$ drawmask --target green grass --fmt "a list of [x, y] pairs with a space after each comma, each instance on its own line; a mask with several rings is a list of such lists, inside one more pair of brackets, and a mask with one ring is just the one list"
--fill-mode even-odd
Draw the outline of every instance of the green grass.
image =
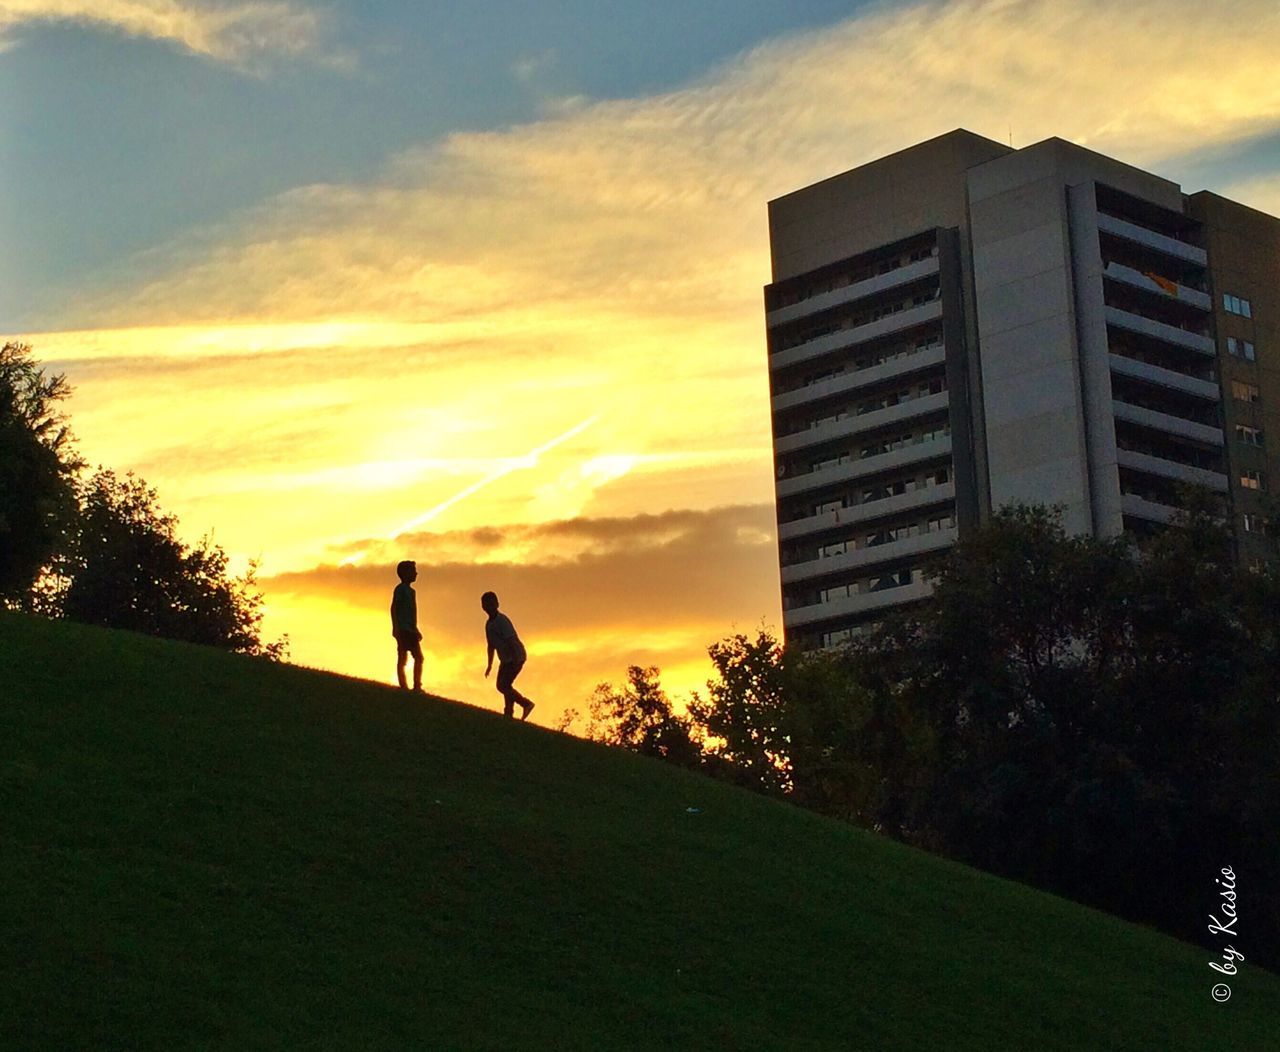
[[1275, 1048], [1280, 1040], [1280, 981], [1246, 962], [1225, 1005], [1211, 1001], [1211, 953], [1079, 906], [706, 779], [457, 704], [405, 697], [383, 686], [130, 635], [0, 614], [0, 1048], [353, 1048], [1080, 1049]]

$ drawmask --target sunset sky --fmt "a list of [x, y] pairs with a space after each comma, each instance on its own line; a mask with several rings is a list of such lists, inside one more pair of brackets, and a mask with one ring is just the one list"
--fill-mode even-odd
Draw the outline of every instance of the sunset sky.
[[294, 662], [392, 682], [394, 657], [387, 610], [398, 559], [415, 558], [429, 690], [495, 708], [501, 701], [484, 678], [482, 590], [496, 589], [531, 651], [521, 686], [546, 724], [633, 664], [658, 664], [674, 692], [701, 685], [711, 672], [704, 648], [732, 631], [779, 624], [761, 286], [768, 282], [766, 200], [958, 126], [1021, 146], [1055, 134], [1181, 181], [1280, 214], [1280, 9], [1273, 0], [1214, 5], [1182, 0], [958, 0], [873, 4], [762, 0], [480, 0], [472, 4], [386, 0], [0, 0], [0, 335], [25, 340], [76, 388], [68, 409], [85, 458], [148, 479], [191, 541], [209, 532], [242, 566], [260, 559], [270, 638], [288, 632]]

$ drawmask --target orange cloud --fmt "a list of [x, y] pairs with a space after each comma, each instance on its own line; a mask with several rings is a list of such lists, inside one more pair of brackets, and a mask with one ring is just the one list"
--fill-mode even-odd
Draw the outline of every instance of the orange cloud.
[[[433, 691], [488, 703], [482, 672], [484, 641], [479, 595], [493, 589], [516, 624], [531, 654], [528, 676], [547, 701], [540, 718], [581, 704], [599, 681], [621, 679], [630, 663], [666, 665], [671, 689], [683, 691], [700, 686], [710, 673], [704, 649], [736, 626], [748, 631], [762, 621], [779, 624], [772, 505], [752, 505], [628, 517], [587, 518], [533, 525], [412, 534], [392, 542], [362, 541], [375, 549], [360, 566], [328, 564], [262, 581], [273, 602], [318, 600], [343, 613], [349, 631], [360, 632], [346, 644], [366, 654], [368, 674], [387, 680], [391, 673], [387, 612], [396, 561], [411, 557], [419, 564], [418, 605]], [[311, 654], [301, 649], [295, 657], [306, 664]]]
[[[262, 584], [273, 593], [324, 595], [357, 605], [381, 608], [395, 583], [395, 563], [413, 557], [419, 566], [419, 604], [437, 633], [446, 638], [468, 638], [475, 633], [458, 626], [473, 620], [481, 592], [493, 589], [508, 603], [524, 607], [529, 625], [550, 634], [622, 627], [662, 633], [668, 624], [712, 624], [739, 608], [752, 611], [749, 617], [760, 618], [777, 611], [776, 573], [761, 572], [773, 555], [774, 529], [772, 505], [752, 505], [701, 511], [683, 510], [654, 515], [581, 519], [541, 524], [405, 535], [393, 541], [355, 541], [355, 546], [374, 548], [369, 560], [358, 566], [331, 564], [265, 579]], [[505, 561], [492, 558], [495, 548], [507, 553]]]

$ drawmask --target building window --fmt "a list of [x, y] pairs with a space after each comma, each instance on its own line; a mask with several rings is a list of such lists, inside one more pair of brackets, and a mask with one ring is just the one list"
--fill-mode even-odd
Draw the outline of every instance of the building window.
[[907, 568], [888, 573], [872, 580], [870, 591], [877, 592], [893, 588], [906, 586], [913, 583], [914, 575], [911, 569]]
[[1247, 361], [1252, 362], [1256, 361], [1256, 353], [1254, 344], [1252, 342], [1228, 336], [1227, 341], [1228, 350], [1231, 355], [1242, 358]]
[[1223, 298], [1223, 307], [1227, 312], [1247, 318], [1252, 318], [1251, 305], [1250, 300], [1224, 293]]
[[862, 626], [854, 627], [825, 632], [822, 637], [822, 647], [827, 648], [847, 644], [861, 633], [856, 630]]
[[1263, 472], [1259, 470], [1250, 470], [1242, 473], [1240, 477], [1240, 484], [1243, 488], [1255, 490], [1265, 490], [1265, 477]]
[[1237, 440], [1243, 443], [1260, 447], [1264, 446], [1263, 430], [1242, 424], [1237, 424], [1235, 429]]
[[849, 463], [850, 459], [849, 454], [845, 453], [826, 460], [811, 462], [810, 472], [817, 472], [834, 467]]
[[1244, 513], [1243, 518], [1243, 526], [1245, 532], [1257, 534], [1265, 534], [1265, 521], [1262, 515], [1255, 513]]
[[1251, 384], [1236, 380], [1233, 380], [1231, 386], [1233, 398], [1240, 401], [1252, 403], [1257, 403], [1260, 399], [1260, 391], [1257, 385]]

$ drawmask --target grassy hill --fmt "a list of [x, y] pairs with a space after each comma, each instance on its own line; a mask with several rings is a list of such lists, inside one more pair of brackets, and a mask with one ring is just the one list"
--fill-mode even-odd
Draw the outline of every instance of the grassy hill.
[[[0, 614], [0, 1048], [400, 1048], [1083, 1049], [1276, 1048], [1280, 1033], [1280, 979], [1244, 964], [1227, 1005], [1211, 1001], [1210, 952], [810, 814], [660, 765], [439, 699], [411, 699], [383, 686], [120, 633]], [[1240, 948], [1248, 955], [1245, 897]]]

